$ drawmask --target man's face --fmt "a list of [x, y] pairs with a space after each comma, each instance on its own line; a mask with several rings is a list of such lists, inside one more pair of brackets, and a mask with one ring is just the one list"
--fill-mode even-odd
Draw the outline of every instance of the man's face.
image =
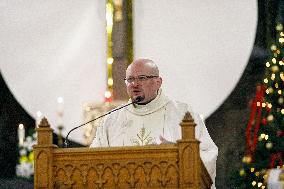
[[[134, 64], [129, 67], [128, 68], [126, 72], [126, 79], [132, 78], [133, 82], [127, 82], [127, 79], [126, 82], [127, 92], [131, 99], [135, 99], [139, 96], [143, 97], [145, 99], [139, 103], [143, 103], [148, 102], [152, 100], [157, 96], [157, 92], [160, 87], [162, 83], [162, 79], [156, 75], [152, 73], [154, 73], [151, 67], [146, 64]], [[155, 77], [149, 78], [143, 77], [146, 76], [157, 76]], [[139, 80], [140, 77], [140, 82]]]

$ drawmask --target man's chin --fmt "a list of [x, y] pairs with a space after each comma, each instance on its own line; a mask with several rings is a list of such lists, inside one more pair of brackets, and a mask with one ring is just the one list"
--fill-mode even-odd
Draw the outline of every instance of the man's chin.
[[132, 101], [137, 100], [137, 98], [142, 98], [144, 102], [145, 97], [142, 95], [134, 95], [131, 97]]

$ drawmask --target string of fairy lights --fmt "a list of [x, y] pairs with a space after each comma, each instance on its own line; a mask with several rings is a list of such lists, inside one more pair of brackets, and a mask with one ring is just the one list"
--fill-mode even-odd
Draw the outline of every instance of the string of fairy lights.
[[112, 37], [113, 33], [113, 28], [114, 22], [118, 22], [122, 20], [123, 19], [122, 8], [122, 4], [123, 0], [108, 0], [106, 4], [106, 22], [107, 42], [107, 90], [106, 90], [104, 95], [105, 99], [105, 102], [112, 102], [113, 98], [113, 85], [112, 66], [114, 62], [113, 53], [112, 51], [113, 45]]
[[105, 92], [104, 97], [105, 95], [105, 100], [106, 102], [110, 102], [112, 101], [113, 87], [112, 67], [112, 65], [114, 61], [112, 53], [112, 39], [113, 23], [113, 19], [114, 7], [113, 2], [112, 0], [108, 0], [106, 4], [106, 23], [107, 41], [107, 89]]
[[[284, 110], [283, 106], [284, 100], [283, 95], [284, 75], [283, 70], [284, 62], [283, 51], [281, 54], [281, 47], [276, 45], [277, 44], [272, 44], [270, 48], [273, 55], [269, 61], [267, 61], [265, 65], [269, 71], [263, 81], [264, 86], [269, 86], [263, 90], [266, 94], [265, 101], [259, 102], [256, 103], [257, 107], [264, 108], [268, 113], [266, 117], [261, 120], [261, 124], [265, 125], [269, 122], [273, 122], [275, 118], [271, 110], [273, 109], [278, 115], [283, 116], [284, 114]], [[248, 173], [249, 172], [252, 174], [254, 178], [251, 182], [251, 184], [254, 188], [258, 188], [265, 189], [266, 187], [264, 181], [268, 178], [267, 172], [264, 168], [260, 170], [253, 166], [249, 167]], [[271, 150], [274, 146], [271, 140], [271, 136], [269, 136], [269, 133], [263, 130], [257, 134], [258, 138], [257, 138], [259, 142], [264, 142], [264, 146], [267, 150]], [[284, 43], [284, 38], [283, 25], [279, 23], [276, 27], [276, 30], [280, 33], [278, 40], [279, 43], [282, 47]], [[247, 155], [243, 157], [242, 162], [248, 165], [253, 161], [253, 157]], [[243, 168], [240, 171], [240, 176], [245, 176], [246, 172]], [[280, 130], [275, 134], [278, 136], [283, 136], [284, 132]], [[280, 157], [275, 156], [273, 161], [269, 162], [273, 164], [276, 158], [282, 159]], [[276, 101], [272, 103], [272, 99], [276, 99]], [[277, 166], [277, 168], [281, 168], [281, 166]], [[278, 104], [273, 104], [276, 102]]]

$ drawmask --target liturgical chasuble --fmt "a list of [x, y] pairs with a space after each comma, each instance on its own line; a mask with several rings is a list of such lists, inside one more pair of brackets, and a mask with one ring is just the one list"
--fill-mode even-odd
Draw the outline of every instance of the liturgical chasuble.
[[[131, 105], [125, 108], [115, 112], [105, 117], [97, 129], [96, 137], [90, 147], [104, 147], [145, 145], [154, 144], [161, 144], [160, 136], [168, 141], [173, 142], [181, 138], [181, 130], [180, 123], [187, 110], [190, 112], [194, 119], [194, 121], [197, 125], [195, 128], [195, 136], [200, 142], [200, 156], [214, 183], [215, 180], [216, 172], [216, 163], [218, 152], [218, 148], [212, 140], [203, 121], [198, 114], [191, 111], [187, 104], [171, 100], [167, 96], [163, 94], [162, 90], [160, 89], [157, 97], [146, 105]], [[213, 184], [212, 188], [215, 188]]]

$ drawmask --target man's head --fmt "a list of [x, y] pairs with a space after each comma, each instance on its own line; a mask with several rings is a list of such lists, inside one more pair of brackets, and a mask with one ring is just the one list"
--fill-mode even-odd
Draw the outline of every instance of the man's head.
[[162, 83], [162, 79], [159, 75], [159, 70], [157, 66], [152, 60], [146, 59], [137, 59], [129, 65], [126, 71], [126, 79], [125, 81], [127, 89], [127, 92], [131, 99], [135, 99], [139, 96], [140, 96], [145, 99], [139, 103], [147, 103], [154, 99], [157, 96], [159, 88], [160, 88]]

